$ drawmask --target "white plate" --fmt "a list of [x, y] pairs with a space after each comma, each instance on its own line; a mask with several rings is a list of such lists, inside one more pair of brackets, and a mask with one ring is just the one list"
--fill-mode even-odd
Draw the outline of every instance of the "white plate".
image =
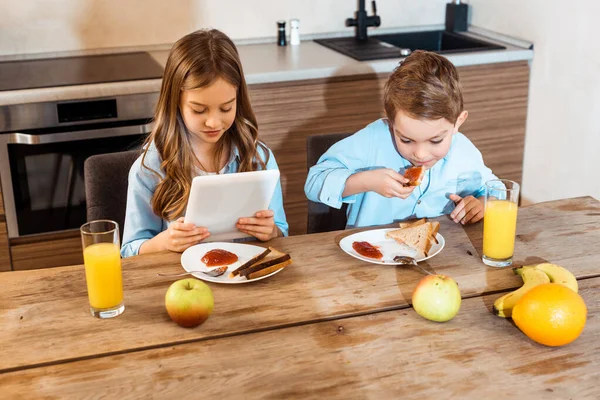
[[[386, 265], [400, 265], [401, 263], [394, 262], [393, 258], [398, 255], [405, 256], [409, 256], [415, 258], [417, 262], [423, 261], [435, 256], [442, 250], [445, 245], [445, 241], [442, 235], [437, 233], [436, 237], [438, 242], [433, 244], [427, 257], [422, 254], [417, 254], [417, 251], [406, 245], [399, 244], [395, 240], [385, 237], [386, 233], [399, 228], [389, 228], [385, 229], [378, 229], [359, 232], [348, 236], [342, 239], [339, 244], [342, 250], [348, 254], [354, 257], [367, 262]], [[365, 257], [359, 254], [353, 249], [352, 244], [358, 241], [365, 241], [379, 248], [383, 255], [381, 260]]]
[[191, 247], [185, 250], [181, 256], [181, 264], [186, 271], [209, 271], [217, 267], [207, 267], [201, 260], [204, 255], [209, 251], [215, 249], [221, 249], [229, 251], [237, 255], [239, 260], [234, 263], [229, 265], [226, 271], [223, 275], [216, 277], [209, 276], [200, 272], [191, 274], [202, 280], [218, 283], [235, 284], [247, 283], [267, 278], [281, 271], [283, 268], [261, 277], [253, 279], [247, 279], [241, 276], [237, 276], [233, 278], [229, 278], [229, 273], [236, 269], [244, 263], [265, 250], [264, 247], [240, 243], [224, 242], [211, 242], [209, 243], [202, 243]]

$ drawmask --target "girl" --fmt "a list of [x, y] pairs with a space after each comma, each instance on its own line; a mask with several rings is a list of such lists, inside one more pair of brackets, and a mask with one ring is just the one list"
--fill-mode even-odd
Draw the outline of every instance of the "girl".
[[[211, 236], [207, 228], [182, 222], [193, 177], [198, 175], [231, 173], [278, 168], [272, 152], [258, 140], [257, 122], [251, 106], [242, 67], [236, 47], [226, 35], [216, 30], [200, 30], [181, 38], [171, 49], [166, 65], [154, 120], [154, 128], [144, 144], [144, 151], [130, 169], [126, 214], [121, 252], [122, 257], [165, 250], [181, 252]], [[269, 209], [238, 220], [236, 228], [263, 241], [287, 234], [288, 228], [282, 202], [281, 185], [278, 181]]]

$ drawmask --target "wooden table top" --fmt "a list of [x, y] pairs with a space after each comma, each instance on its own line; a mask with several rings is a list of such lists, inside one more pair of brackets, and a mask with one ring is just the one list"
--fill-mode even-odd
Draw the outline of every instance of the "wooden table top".
[[[589, 318], [583, 335], [570, 345], [559, 348], [548, 348], [532, 342], [508, 320], [492, 316], [490, 310], [498, 294], [465, 299], [458, 315], [448, 323], [439, 324], [426, 321], [410, 309], [389, 311], [317, 323], [179, 345], [0, 374], [2, 393], [10, 398], [25, 393], [37, 396], [58, 395], [63, 398], [78, 397], [87, 392], [95, 398], [153, 397], [184, 398], [260, 398], [279, 399], [296, 398], [311, 399], [336, 398], [497, 399], [500, 395], [520, 399], [598, 399], [600, 373], [599, 318]], [[598, 316], [600, 311], [600, 277], [579, 281], [581, 294], [588, 306], [589, 315]]]
[[285, 270], [269, 279], [245, 285], [211, 285], [215, 299], [215, 311], [205, 324], [193, 329], [183, 329], [171, 322], [164, 308], [164, 295], [172, 279], [158, 278], [155, 273], [180, 271], [179, 254], [163, 253], [123, 259], [126, 313], [112, 320], [100, 320], [89, 316], [83, 265], [0, 274], [0, 387], [15, 395], [29, 382], [38, 382], [36, 395], [74, 396], [93, 382], [94, 392], [114, 396], [138, 386], [147, 394], [186, 395], [203, 387], [202, 393], [232, 397], [246, 393], [253, 397], [337, 397], [363, 391], [365, 397], [390, 396], [439, 396], [445, 386], [458, 398], [502, 392], [555, 397], [560, 393], [578, 394], [574, 398], [600, 393], [593, 385], [598, 377], [598, 308], [600, 279], [586, 279], [600, 276], [597, 246], [600, 241], [600, 201], [587, 197], [538, 204], [520, 209], [515, 254], [516, 264], [547, 260], [567, 267], [581, 280], [582, 294], [589, 308], [588, 326], [576, 343], [554, 350], [531, 342], [508, 321], [491, 315], [489, 310], [498, 293], [519, 287], [522, 281], [508, 269], [487, 268], [480, 260], [482, 224], [464, 228], [440, 217], [446, 249], [422, 265], [428, 270], [452, 276], [458, 283], [465, 301], [458, 316], [447, 324], [434, 324], [416, 315], [409, 305], [412, 291], [423, 275], [418, 270], [368, 264], [344, 254], [336, 244], [351, 231], [279, 238], [268, 244], [290, 253], [295, 262]]

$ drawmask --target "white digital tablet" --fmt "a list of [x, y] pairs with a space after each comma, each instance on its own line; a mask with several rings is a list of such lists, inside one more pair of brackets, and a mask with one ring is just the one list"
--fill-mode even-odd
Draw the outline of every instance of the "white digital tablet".
[[280, 174], [279, 170], [264, 170], [258, 171], [201, 176], [194, 177], [185, 215], [185, 223], [190, 222], [198, 226], [207, 227], [211, 235], [206, 241], [224, 241], [247, 237], [248, 235], [238, 230], [235, 225], [238, 219], [242, 217], [250, 217], [259, 211], [268, 209], [276, 187]]

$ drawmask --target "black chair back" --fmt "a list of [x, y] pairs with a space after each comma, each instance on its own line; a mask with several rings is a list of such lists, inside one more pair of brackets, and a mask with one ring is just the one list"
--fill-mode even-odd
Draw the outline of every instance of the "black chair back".
[[86, 159], [84, 165], [84, 175], [87, 217], [88, 221], [103, 219], [113, 220], [119, 224], [120, 237], [122, 237], [126, 208], [129, 170], [141, 153], [139, 149], [129, 151], [95, 155]]
[[[347, 204], [343, 204], [339, 210], [328, 206], [322, 203], [313, 202], [308, 200], [308, 216], [307, 233], [312, 233], [325, 232], [345, 229], [347, 221], [346, 212], [347, 208]], [[341, 133], [337, 134], [329, 134], [315, 135], [307, 137], [307, 165], [308, 169], [316, 164], [321, 155], [327, 151], [333, 144], [351, 135], [347, 133]]]

